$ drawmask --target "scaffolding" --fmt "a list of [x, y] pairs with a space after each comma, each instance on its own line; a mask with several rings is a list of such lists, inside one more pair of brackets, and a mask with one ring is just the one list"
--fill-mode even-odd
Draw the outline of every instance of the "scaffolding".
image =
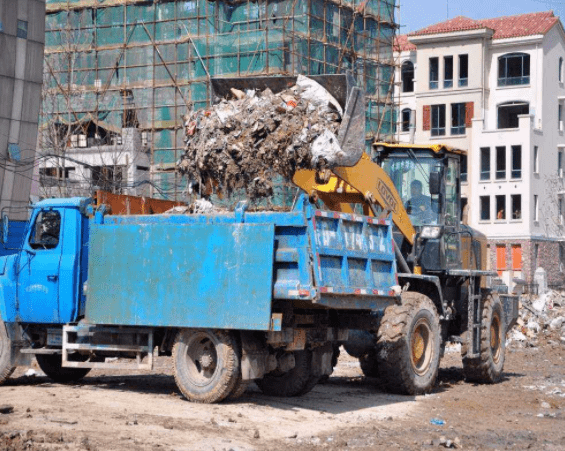
[[137, 125], [146, 132], [151, 154], [151, 180], [160, 191], [151, 193], [174, 199], [180, 198], [185, 185], [173, 168], [184, 149], [183, 115], [192, 109], [205, 108], [210, 102], [210, 77], [241, 77], [261, 75], [332, 74], [351, 71], [367, 92], [367, 139], [393, 140], [396, 121], [393, 96], [394, 76], [393, 41], [397, 26], [395, 22], [395, 0], [196, 0], [188, 1], [84, 0], [48, 1], [46, 23], [46, 89], [56, 99], [43, 108], [42, 123], [57, 117], [66, 122], [79, 123], [89, 118], [108, 130], [124, 127], [134, 108]]

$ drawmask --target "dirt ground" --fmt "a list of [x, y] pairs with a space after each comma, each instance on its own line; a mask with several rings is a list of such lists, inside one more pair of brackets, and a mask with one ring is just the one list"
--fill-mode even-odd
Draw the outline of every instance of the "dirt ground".
[[253, 384], [240, 400], [214, 405], [191, 404], [182, 398], [171, 377], [169, 359], [160, 358], [153, 373], [117, 374], [95, 370], [78, 385], [53, 384], [34, 364], [35, 375], [25, 375], [29, 368], [20, 368], [0, 390], [0, 418], [0, 450], [121, 450], [226, 450], [241, 451], [258, 450], [369, 449], [373, 450], [449, 448], [487, 450], [525, 449], [540, 450], [565, 450], [565, 343], [548, 332], [535, 347], [522, 347], [512, 343], [508, 349], [503, 382], [495, 385], [474, 385], [464, 381], [458, 348], [449, 347], [442, 362], [438, 382], [432, 394], [418, 397], [391, 395], [383, 392], [373, 380], [362, 377], [358, 362], [343, 352], [335, 372], [327, 383], [316, 386], [312, 392], [300, 398], [276, 398], [264, 396]]

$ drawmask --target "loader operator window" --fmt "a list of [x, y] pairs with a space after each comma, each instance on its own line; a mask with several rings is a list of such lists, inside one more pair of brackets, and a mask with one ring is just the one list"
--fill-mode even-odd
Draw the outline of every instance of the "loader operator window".
[[417, 159], [407, 158], [405, 153], [400, 156], [396, 156], [393, 154], [383, 161], [382, 165], [384, 169], [391, 178], [397, 190], [401, 197], [411, 221], [414, 226], [429, 225], [439, 224], [439, 199], [437, 195], [435, 196], [430, 195], [429, 186], [430, 173], [440, 170], [437, 160], [433, 158], [419, 157]]
[[61, 217], [58, 211], [41, 211], [36, 218], [29, 242], [30, 246], [34, 249], [55, 249], [58, 245], [59, 241]]

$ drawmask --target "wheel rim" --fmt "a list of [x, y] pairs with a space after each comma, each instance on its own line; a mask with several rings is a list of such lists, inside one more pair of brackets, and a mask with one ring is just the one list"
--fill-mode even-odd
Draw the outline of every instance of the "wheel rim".
[[430, 327], [426, 319], [422, 318], [416, 322], [411, 335], [411, 359], [413, 368], [416, 374], [420, 375], [420, 376], [425, 374], [429, 368], [432, 358], [432, 335]]
[[502, 340], [501, 333], [501, 325], [500, 318], [498, 313], [494, 313], [492, 319], [490, 329], [490, 344], [492, 357], [494, 362], [497, 363], [499, 362], [501, 354], [501, 344]]
[[192, 337], [187, 344], [187, 351], [185, 356], [187, 372], [190, 379], [194, 385], [203, 387], [211, 383], [218, 371], [218, 354], [216, 350], [216, 344], [212, 337], [205, 333], [198, 333]]

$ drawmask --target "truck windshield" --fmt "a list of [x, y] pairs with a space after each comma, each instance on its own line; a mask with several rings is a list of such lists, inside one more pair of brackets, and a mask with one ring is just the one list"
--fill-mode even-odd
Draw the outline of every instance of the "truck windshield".
[[440, 203], [437, 195], [431, 196], [429, 188], [430, 173], [440, 171], [442, 166], [436, 159], [429, 157], [418, 157], [417, 159], [411, 158], [405, 154], [401, 156], [390, 156], [382, 162], [382, 166], [387, 173], [391, 178], [399, 194], [414, 226], [439, 224]]

